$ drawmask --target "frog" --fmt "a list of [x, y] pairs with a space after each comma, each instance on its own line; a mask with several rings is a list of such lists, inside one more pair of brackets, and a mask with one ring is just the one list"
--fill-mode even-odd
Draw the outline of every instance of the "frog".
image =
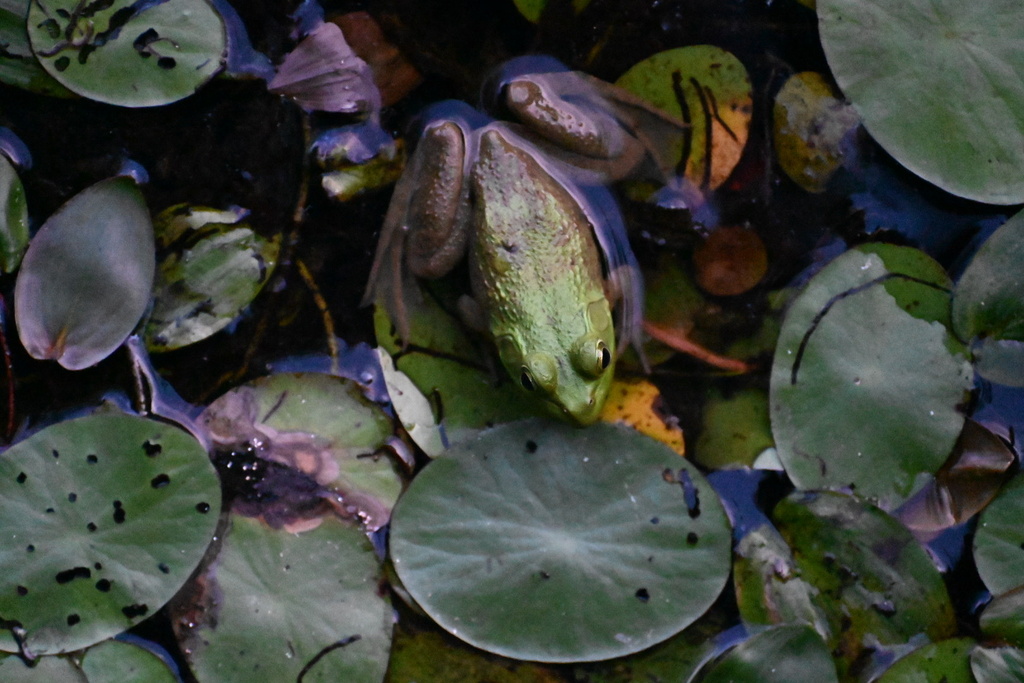
[[[525, 97], [548, 118], [534, 127], [494, 118], [460, 101], [447, 101], [430, 106], [423, 114], [418, 143], [392, 194], [363, 302], [384, 304], [401, 339], [408, 339], [408, 310], [417, 289], [411, 278], [432, 279], [444, 277], [465, 261], [470, 291], [457, 301], [462, 322], [489, 338], [505, 371], [513, 382], [556, 416], [583, 427], [597, 420], [610, 389], [617, 357], [628, 344], [641, 352], [643, 284], [618, 205], [605, 184], [643, 166], [647, 148], [628, 132], [628, 124], [589, 83], [553, 69], [530, 80], [521, 67], [492, 82], [498, 94], [490, 99], [522, 104]], [[564, 109], [560, 121], [566, 132], [559, 134], [557, 108]]]

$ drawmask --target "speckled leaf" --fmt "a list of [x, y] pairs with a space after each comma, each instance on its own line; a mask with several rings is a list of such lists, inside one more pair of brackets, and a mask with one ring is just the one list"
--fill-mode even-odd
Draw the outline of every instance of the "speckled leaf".
[[153, 232], [149, 214], [139, 189], [130, 178], [115, 177], [96, 184], [73, 197], [45, 222], [33, 238], [23, 260], [15, 288], [15, 318], [22, 343], [31, 355], [38, 359], [54, 359], [67, 369], [78, 370], [98, 363], [119, 347], [138, 322], [150, 301], [155, 265]]
[[912, 171], [949, 192], [975, 200], [999, 204], [1013, 204], [1024, 201], [1024, 82], [1024, 52], [1020, 48], [1020, 26], [1024, 24], [1024, 5], [1017, 0], [988, 0], [965, 3], [958, 0], [821, 0], [817, 3], [822, 45], [830, 67], [842, 90], [859, 112], [869, 133], [894, 157]]
[[900, 523], [882, 511], [851, 496], [828, 492], [794, 494], [778, 503], [773, 513], [774, 523], [794, 554], [798, 576], [816, 589], [813, 601], [827, 616], [832, 636], [827, 644], [837, 660], [841, 679], [853, 662], [874, 642], [884, 645], [903, 644], [921, 632], [935, 641], [950, 636], [955, 630], [953, 608], [941, 576], [922, 547]]
[[822, 192], [841, 164], [844, 140], [858, 127], [859, 117], [849, 104], [838, 97], [822, 75], [816, 72], [801, 72], [789, 77], [776, 96], [773, 109], [774, 134], [773, 139], [775, 152], [779, 165], [789, 178], [810, 192]]
[[986, 637], [994, 638], [1018, 647], [1024, 647], [1024, 584], [1010, 591], [994, 597], [984, 609], [979, 618], [979, 626]]
[[141, 646], [116, 640], [107, 640], [91, 647], [86, 651], [81, 661], [81, 666], [90, 683], [176, 683], [180, 680], [160, 657]]
[[972, 677], [969, 657], [974, 646], [974, 641], [968, 638], [959, 638], [925, 645], [900, 659], [877, 679], [877, 683], [976, 683]]
[[238, 222], [245, 216], [243, 211], [223, 211], [178, 205], [161, 212], [154, 221], [157, 242], [162, 248], [154, 287], [154, 305], [145, 329], [147, 344], [152, 351], [167, 351], [200, 341], [229, 325], [260, 292], [269, 279], [276, 265], [279, 242], [261, 238], [248, 225]]
[[23, 186], [12, 163], [0, 152], [0, 273], [10, 273], [16, 270], [28, 245], [29, 232], [27, 206]]
[[80, 669], [67, 659], [55, 657], [42, 657], [35, 666], [30, 668], [23, 663], [21, 659], [13, 656], [0, 660], [0, 679], [5, 683], [91, 683]]
[[[127, 415], [94, 415], [54, 425], [11, 447], [0, 461], [0, 495], [6, 502], [0, 509], [0, 569], [7, 587], [0, 595], [0, 615], [24, 624], [28, 650], [42, 654], [76, 650], [117, 634], [156, 612], [176, 592], [200, 560], [212, 536], [220, 503], [220, 484], [204, 449], [191, 435], [165, 424]], [[13, 652], [17, 647], [8, 631], [0, 634], [0, 649]]]
[[321, 497], [340, 501], [343, 512], [359, 518], [372, 530], [384, 525], [403, 485], [389, 458], [375, 453], [392, 433], [391, 421], [378, 406], [363, 397], [360, 387], [352, 381], [330, 375], [311, 373], [280, 373], [258, 379], [229, 391], [213, 402], [200, 417], [218, 451], [241, 451], [253, 449], [259, 458], [276, 462], [300, 472], [310, 479]]
[[681, 455], [685, 455], [685, 444], [684, 435], [676, 417], [667, 413], [658, 388], [652, 383], [646, 380], [628, 379], [616, 379], [612, 384], [604, 407], [599, 418], [606, 422], [627, 424], [639, 432], [664, 443]]
[[982, 647], [978, 646], [972, 652], [970, 658], [971, 670], [977, 683], [1018, 683], [1024, 679], [1024, 650], [1008, 647]]
[[550, 662], [591, 661], [634, 653], [674, 635], [704, 613], [722, 590], [729, 572], [730, 532], [720, 501], [699, 472], [669, 448], [627, 428], [599, 424], [585, 430], [537, 419], [500, 426], [452, 448], [419, 474], [396, 507], [391, 529], [390, 548], [397, 573], [416, 602], [447, 631], [484, 650], [519, 659]]
[[50, 75], [73, 92], [97, 101], [128, 107], [160, 106], [187, 97], [222, 69], [226, 50], [226, 30], [222, 19], [207, 0], [167, 0], [163, 2], [138, 2], [130, 0], [91, 3], [89, 15], [77, 9], [82, 3], [78, 0], [34, 0], [30, 7], [27, 26], [33, 52]]
[[1024, 476], [1018, 475], [1006, 485], [996, 498], [981, 514], [974, 540], [974, 557], [981, 578], [992, 593], [998, 595], [1024, 585], [1024, 525], [1020, 524], [1024, 516]]
[[74, 95], [45, 72], [32, 53], [26, 28], [26, 20], [31, 0], [1, 0], [0, 5], [0, 44], [3, 48], [0, 52], [0, 82], [19, 87], [42, 94], [67, 97]]
[[442, 309], [432, 297], [424, 296], [422, 300], [409, 314], [410, 335], [408, 347], [404, 350], [396, 337], [394, 328], [384, 308], [376, 305], [374, 318], [377, 343], [394, 358], [395, 367], [407, 375], [426, 396], [437, 402], [449, 443], [453, 444], [470, 437], [483, 427], [535, 415], [537, 410], [521, 390], [511, 384], [504, 373], [487, 368], [485, 364], [487, 350], [471, 342], [460, 322]]
[[816, 601], [820, 601], [818, 589], [800, 577], [792, 552], [776, 529], [765, 523], [749, 532], [738, 543], [735, 552], [733, 571], [737, 602], [742, 620], [747, 624], [772, 625], [791, 623], [804, 623], [812, 626], [825, 639], [832, 635], [826, 614]]
[[813, 682], [820, 683], [838, 682], [834, 665], [822, 639], [814, 629], [804, 625], [787, 625], [774, 627], [753, 636], [731, 650], [701, 677], [702, 683], [733, 683], [737, 681], [756, 681], [760, 683], [791, 683], [795, 681], [810, 680], [809, 673], [813, 671]]
[[[742, 63], [731, 53], [712, 45], [697, 45], [677, 48], [658, 53], [633, 66], [617, 80], [616, 84], [643, 98], [664, 111], [692, 125], [692, 135], [686, 137], [680, 148], [673, 151], [676, 159], [685, 160], [685, 175], [696, 187], [716, 189], [727, 179], [738, 162], [747, 141], [752, 113], [752, 92], [749, 77]], [[677, 89], [682, 91], [683, 97], [677, 97]]]
[[202, 583], [217, 592], [217, 609], [190, 629], [182, 624], [193, 619], [177, 619], [176, 624], [191, 667], [199, 680], [223, 683], [262, 681], [300, 681], [304, 683], [373, 682], [383, 680], [391, 642], [392, 612], [389, 602], [379, 594], [380, 568], [371, 544], [362, 532], [336, 520], [328, 520], [312, 531], [298, 534], [272, 529], [255, 519], [234, 515], [217, 558]]
[[971, 366], [962, 355], [950, 351], [961, 347], [938, 318], [949, 312], [947, 285], [943, 271], [921, 252], [904, 247], [887, 247], [875, 255], [852, 249], [821, 270], [789, 306], [773, 361], [770, 402], [771, 422], [780, 458], [798, 489], [855, 487], [857, 494], [877, 500], [887, 510], [895, 507], [921, 487], [949, 456], [965, 418], [959, 409], [974, 381]]

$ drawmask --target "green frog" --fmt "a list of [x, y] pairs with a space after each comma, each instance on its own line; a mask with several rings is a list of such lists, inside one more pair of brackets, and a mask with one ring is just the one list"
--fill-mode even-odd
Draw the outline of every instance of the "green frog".
[[[519, 124], [493, 120], [459, 101], [434, 104], [426, 113], [417, 147], [396, 187], [388, 209], [364, 301], [384, 303], [401, 338], [408, 338], [409, 277], [440, 278], [466, 258], [471, 290], [457, 304], [463, 322], [492, 339], [503, 366], [515, 383], [559, 416], [582, 426], [597, 420], [610, 386], [618, 353], [611, 301], [618, 301], [618, 339], [639, 348], [642, 322], [642, 283], [616, 202], [603, 184], [607, 174], [562, 158], [559, 145]], [[611, 159], [629, 146], [613, 142], [613, 149], [590, 152], [596, 137], [590, 133], [585, 153], [596, 159]], [[586, 105], [571, 111], [572, 122], [588, 125]], [[608, 116], [602, 114], [590, 130], [608, 129]], [[580, 137], [569, 130], [570, 144]]]

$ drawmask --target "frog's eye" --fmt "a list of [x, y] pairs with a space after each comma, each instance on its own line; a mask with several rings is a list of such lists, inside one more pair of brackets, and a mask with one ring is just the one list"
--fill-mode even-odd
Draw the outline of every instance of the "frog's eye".
[[532, 392], [537, 388], [528, 369], [524, 367], [521, 372], [520, 379], [521, 384], [524, 389], [530, 392]]
[[582, 374], [594, 378], [601, 376], [612, 364], [613, 358], [612, 351], [604, 340], [598, 337], [589, 335], [579, 339], [574, 345], [571, 356], [574, 367]]
[[521, 368], [519, 377], [522, 387], [530, 392], [539, 391], [549, 394], [554, 394], [557, 388], [558, 379], [557, 372], [557, 362], [547, 353], [534, 352], [526, 355]]

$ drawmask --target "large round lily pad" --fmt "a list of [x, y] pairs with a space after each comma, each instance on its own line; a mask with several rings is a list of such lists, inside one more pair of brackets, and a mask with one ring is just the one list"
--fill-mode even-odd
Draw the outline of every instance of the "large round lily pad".
[[[20, 622], [26, 630], [25, 647], [38, 654], [73, 651], [112, 636], [156, 612], [179, 588], [198, 563], [212, 537], [220, 505], [220, 484], [204, 449], [191, 435], [166, 424], [127, 415], [96, 415], [56, 424], [11, 447], [0, 460], [0, 553], [0, 574], [7, 589], [0, 591], [0, 616]], [[0, 633], [0, 650], [17, 651], [18, 647], [8, 630]]]
[[669, 637], [702, 615], [722, 590], [729, 572], [730, 532], [720, 501], [701, 475], [669, 448], [627, 428], [601, 424], [582, 430], [538, 419], [500, 426], [454, 447], [420, 473], [393, 511], [390, 551], [399, 576], [413, 598], [447, 631], [482, 649], [519, 659], [554, 662], [599, 660], [637, 652]]
[[861, 115], [869, 132], [890, 154], [916, 174], [956, 195], [996, 204], [1012, 204], [1024, 201], [1024, 125], [1024, 52], [1020, 46], [1024, 7], [1018, 0], [822, 0], [817, 3], [822, 43], [830, 66], [842, 90]]
[[992, 503], [982, 512], [974, 541], [974, 557], [981, 578], [992, 593], [998, 595], [1024, 585], [1024, 525], [1020, 524], [1024, 516], [1024, 476], [1017, 476], [1003, 489]]
[[921, 487], [949, 456], [965, 419], [959, 408], [973, 384], [973, 371], [944, 325], [949, 315], [948, 281], [941, 268], [921, 252], [905, 247], [877, 248], [878, 254], [852, 249], [821, 270], [791, 304], [780, 333], [773, 364], [771, 386], [771, 421], [779, 456], [793, 482], [802, 489], [849, 488], [891, 510]]
[[34, 0], [29, 8], [27, 29], [33, 52], [46, 71], [69, 90], [94, 100], [122, 106], [139, 107], [163, 105], [187, 97], [222, 69], [227, 39], [223, 20], [207, 0], [166, 0], [162, 2], [119, 0], [85, 3], [78, 0]]

